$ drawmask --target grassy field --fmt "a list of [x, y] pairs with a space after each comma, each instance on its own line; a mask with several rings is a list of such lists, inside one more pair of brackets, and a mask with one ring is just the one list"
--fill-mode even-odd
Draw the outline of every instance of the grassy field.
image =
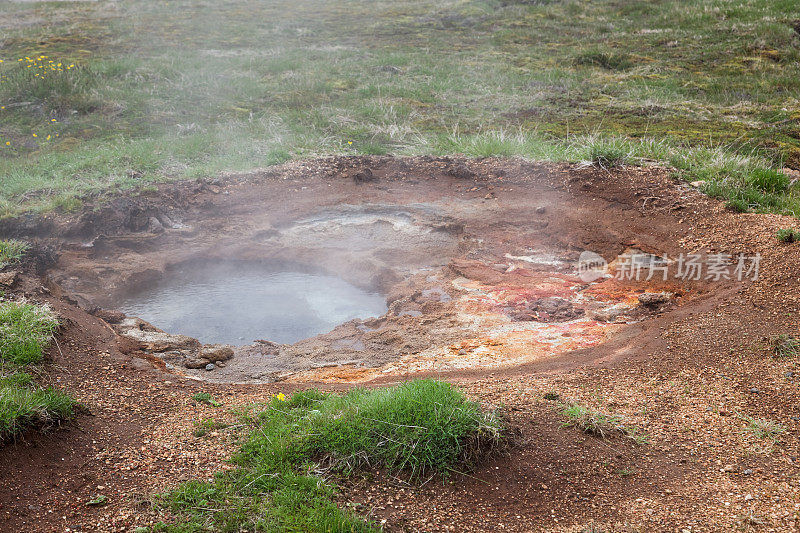
[[334, 502], [336, 488], [331, 479], [350, 475], [364, 468], [383, 468], [396, 472], [402, 470], [413, 478], [432, 472], [447, 474], [458, 469], [469, 469], [475, 460], [488, 453], [500, 442], [500, 423], [494, 413], [481, 411], [480, 406], [467, 400], [459, 390], [444, 382], [417, 380], [391, 388], [375, 390], [354, 389], [342, 396], [321, 393], [313, 390], [298, 392], [289, 397], [279, 394], [265, 405], [255, 406], [244, 414], [244, 422], [251, 428], [239, 454], [234, 457], [235, 469], [217, 474], [213, 481], [191, 481], [159, 497], [157, 503], [174, 514], [176, 520], [158, 525], [154, 530], [169, 532], [230, 531], [378, 532], [381, 528], [347, 510], [340, 509]]
[[800, 214], [800, 206], [782, 167], [800, 168], [800, 10], [794, 0], [714, 0], [643, 2], [628, 0], [507, 0], [415, 1], [227, 0], [204, 2], [181, 0], [121, 0], [117, 2], [3, 2], [0, 7], [0, 215], [18, 213], [22, 209], [79, 208], [83, 193], [141, 186], [151, 182], [262, 167], [289, 159], [332, 154], [449, 154], [519, 156], [546, 160], [634, 162], [657, 159], [675, 167], [685, 179], [706, 180], [706, 192], [728, 199], [732, 208]]

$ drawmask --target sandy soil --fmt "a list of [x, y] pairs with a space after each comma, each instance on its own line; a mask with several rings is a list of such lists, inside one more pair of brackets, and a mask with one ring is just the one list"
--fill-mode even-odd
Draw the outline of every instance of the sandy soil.
[[[193, 437], [194, 423], [207, 418], [236, 420], [226, 409], [310, 384], [335, 389], [357, 382], [378, 386], [417, 376], [435, 376], [454, 382], [488, 407], [502, 407], [520, 437], [510, 453], [481, 466], [473, 474], [411, 486], [377, 471], [349, 483], [340, 497], [394, 531], [721, 531], [736, 530], [793, 531], [800, 528], [797, 359], [776, 359], [768, 342], [772, 334], [797, 333], [799, 252], [795, 246], [776, 243], [774, 230], [793, 223], [778, 216], [733, 214], [655, 168], [610, 171], [493, 160], [343, 158], [301, 163], [213, 182], [164, 185], [157, 192], [100, 202], [81, 213], [7, 221], [1, 233], [35, 238], [38, 250], [9, 292], [53, 304], [65, 323], [50, 354], [49, 378], [72, 391], [88, 408], [77, 420], [46, 434], [31, 434], [8, 446], [0, 460], [0, 514], [6, 531], [125, 531], [156, 519], [146, 495], [186, 479], [207, 477], [224, 466], [241, 426]], [[415, 228], [439, 227], [442, 241], [427, 241], [409, 258], [420, 235], [411, 233], [401, 259], [365, 246], [359, 258], [374, 264], [361, 279], [420, 311], [420, 316], [399, 316], [404, 308], [396, 306], [356, 355], [331, 345], [354, 334], [348, 330], [282, 349], [286, 361], [301, 365], [268, 368], [256, 383], [232, 384], [244, 375], [214, 371], [214, 383], [201, 371], [169, 371], [162, 357], [115, 333], [103, 296], [209, 251], [261, 259], [284, 248], [294, 261], [313, 256], [319, 244], [288, 242], [301, 237], [291, 229], [345, 200], [349, 205], [411, 205]], [[594, 250], [610, 260], [630, 248], [656, 254], [702, 253], [761, 254], [760, 277], [755, 281], [631, 283], [605, 278], [578, 291], [570, 265], [582, 250]], [[650, 437], [645, 445], [621, 436], [604, 441], [562, 426], [563, 419], [546, 393], [618, 414]], [[582, 306], [583, 315], [553, 319], [531, 304], [556, 294]], [[773, 419], [787, 427], [775, 444], [746, 433], [744, 416]], [[642, 293], [662, 291], [676, 296], [653, 309], [635, 303]], [[189, 398], [202, 388], [225, 402], [223, 409], [197, 404]], [[413, 300], [432, 283], [450, 297], [427, 303]], [[596, 303], [630, 302], [624, 313], [610, 320]], [[110, 498], [106, 507], [84, 505], [96, 493]], [[345, 276], [351, 255], [333, 249]], [[541, 344], [555, 329], [569, 342]], [[256, 251], [252, 243], [261, 236], [273, 239]], [[558, 261], [541, 262], [541, 251], [553, 254]], [[412, 272], [421, 266], [432, 271], [422, 278]], [[549, 293], [531, 294], [547, 281]], [[358, 359], [343, 366], [326, 366], [346, 359]], [[275, 209], [264, 212], [265, 198]]]

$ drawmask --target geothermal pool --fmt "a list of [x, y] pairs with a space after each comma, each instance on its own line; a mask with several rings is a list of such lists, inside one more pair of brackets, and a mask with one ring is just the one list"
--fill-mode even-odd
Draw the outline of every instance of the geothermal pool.
[[[676, 255], [683, 250], [678, 231], [690, 227], [683, 206], [687, 192], [653, 170], [619, 171], [642, 187], [631, 194], [628, 181], [610, 180], [594, 170], [532, 164], [520, 161], [459, 161], [444, 159], [346, 158], [298, 163], [264, 173], [228, 177], [215, 183], [175, 182], [133, 202], [126, 200], [84, 214], [64, 235], [57, 264], [47, 271], [51, 284], [105, 321], [119, 337], [121, 349], [196, 379], [221, 382], [267, 382], [275, 380], [350, 382], [464, 370], [508, 368], [531, 364], [556, 365], [623, 356], [654, 317], [710, 293], [704, 282], [688, 283], [675, 277], [632, 280], [613, 275], [624, 254], [645, 253]], [[593, 252], [608, 262], [608, 273], [590, 282], [581, 278], [577, 266], [583, 252]], [[203, 344], [230, 344], [233, 355], [224, 359], [208, 359], [222, 354]], [[653, 292], [663, 303], [649, 306], [639, 296]], [[364, 167], [372, 168], [373, 181], [355, 179]], [[471, 166], [478, 174], [466, 178], [458, 165]]]
[[279, 343], [293, 343], [328, 331], [348, 320], [381, 316], [387, 310], [385, 298], [379, 294], [365, 291], [337, 277], [316, 273], [279, 269], [269, 265], [245, 263], [210, 263], [171, 270], [161, 279], [142, 288], [124, 299], [119, 306], [126, 314], [139, 317], [170, 333], [187, 335], [203, 342], [242, 345], [262, 338]]

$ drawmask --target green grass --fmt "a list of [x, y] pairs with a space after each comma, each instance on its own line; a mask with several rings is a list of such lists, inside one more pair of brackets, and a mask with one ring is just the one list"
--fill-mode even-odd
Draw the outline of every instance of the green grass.
[[788, 334], [781, 334], [772, 337], [771, 340], [772, 348], [774, 355], [778, 358], [796, 358], [800, 353], [800, 339]]
[[604, 439], [608, 438], [614, 435], [621, 435], [631, 438], [639, 444], [650, 442], [648, 436], [642, 433], [636, 428], [624, 424], [621, 416], [614, 414], [607, 414], [574, 402], [561, 405], [561, 414], [567, 418], [563, 425], [567, 427], [574, 427], [588, 434]]
[[72, 416], [76, 403], [73, 399], [58, 390], [51, 387], [43, 388], [34, 384], [30, 375], [19, 372], [0, 379], [0, 442], [4, 442], [26, 429], [32, 427], [45, 427]]
[[771, 420], [762, 418], [756, 418], [740, 414], [739, 418], [745, 421], [746, 425], [744, 431], [754, 436], [759, 439], [767, 439], [776, 442], [781, 435], [787, 430], [783, 425]]
[[28, 371], [35, 370], [35, 365], [42, 360], [44, 348], [48, 345], [58, 325], [57, 319], [48, 307], [0, 299], [0, 442], [5, 442], [29, 427], [45, 427], [63, 419], [71, 417], [77, 404], [74, 400], [62, 392], [51, 387], [43, 387], [36, 384]]
[[[73, 111], [80, 113], [87, 113], [93, 111], [97, 104], [92, 95], [96, 80], [96, 76], [90, 67], [84, 65], [64, 64], [41, 56], [30, 58], [22, 58], [23, 61], [12, 62], [10, 67], [4, 69], [0, 84], [0, 96], [4, 101], [39, 106], [54, 114], [61, 114]], [[50, 122], [58, 122], [57, 118], [52, 118]]]
[[0, 301], [0, 360], [20, 366], [39, 363], [43, 356], [43, 349], [50, 341], [58, 325], [57, 320], [48, 306], [39, 306], [28, 303], [21, 303], [13, 301]]
[[235, 469], [217, 474], [213, 481], [191, 481], [158, 498], [163, 507], [175, 514], [176, 521], [156, 527], [158, 531], [182, 532], [199, 531], [378, 531], [376, 525], [335, 505], [336, 487], [331, 480], [368, 468], [382, 468], [395, 472], [403, 470], [413, 479], [431, 472], [447, 473], [468, 469], [500, 443], [500, 423], [493, 413], [482, 412], [477, 404], [467, 401], [461, 392], [446, 383], [418, 380], [390, 388], [375, 390], [355, 389], [342, 396], [326, 394], [313, 390], [297, 392], [290, 397], [276, 396], [267, 404], [250, 411], [246, 418], [253, 428], [233, 461]]
[[195, 425], [195, 428], [192, 432], [193, 436], [200, 438], [212, 432], [220, 430], [229, 427], [226, 423], [216, 421], [212, 419], [206, 419], [199, 422]]
[[8, 265], [16, 263], [23, 257], [29, 246], [26, 242], [10, 239], [12, 240], [0, 240], [0, 269], [1, 269]]
[[[424, 1], [348, 0], [342, 2], [233, 0], [226, 2], [124, 0], [114, 3], [0, 3], [0, 26], [4, 33], [0, 70], [0, 215], [80, 205], [73, 199], [87, 193], [141, 187], [156, 181], [213, 175], [225, 170], [242, 171], [291, 159], [334, 154], [455, 154], [592, 162], [605, 167], [658, 160], [674, 167], [682, 178], [707, 181], [703, 190], [726, 201], [732, 209], [800, 214], [797, 193], [779, 169], [800, 166], [800, 37], [792, 25], [800, 15], [792, 0], [714, 0], [645, 2], [592, 1], [507, 2], [498, 0]], [[37, 78], [38, 64], [75, 65], [67, 71], [52, 70]], [[37, 66], [27, 69], [27, 55]]]
[[204, 403], [210, 405], [214, 407], [218, 407], [222, 405], [220, 402], [216, 401], [210, 393], [204, 392], [200, 392], [193, 395], [192, 399], [200, 403]]
[[791, 243], [800, 240], [800, 231], [793, 228], [782, 228], [776, 231], [776, 237], [779, 242], [786, 243]]

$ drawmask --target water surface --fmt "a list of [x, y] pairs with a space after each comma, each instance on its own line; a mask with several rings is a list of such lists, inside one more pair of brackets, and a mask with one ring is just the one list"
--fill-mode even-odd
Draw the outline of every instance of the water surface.
[[161, 280], [124, 299], [118, 307], [130, 316], [137, 316], [170, 333], [189, 335], [205, 343], [247, 344], [257, 339], [265, 339], [280, 343], [291, 343], [323, 333], [348, 320], [381, 316], [387, 309], [384, 297], [358, 288], [337, 277], [327, 275], [275, 269], [260, 265], [246, 264], [198, 266], [171, 271]]

